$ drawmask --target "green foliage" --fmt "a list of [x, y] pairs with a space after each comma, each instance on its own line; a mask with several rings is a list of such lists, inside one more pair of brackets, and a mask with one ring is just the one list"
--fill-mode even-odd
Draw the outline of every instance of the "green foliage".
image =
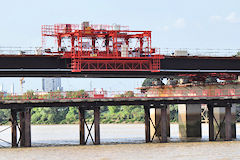
[[35, 95], [33, 90], [29, 90], [25, 93], [24, 94], [24, 99], [36, 99], [39, 98]]
[[5, 124], [9, 122], [10, 114], [10, 110], [8, 109], [1, 109], [0, 112], [0, 125]]
[[[33, 124], [67, 124], [78, 123], [79, 116], [77, 107], [62, 107], [60, 108], [46, 107], [44, 108], [33, 108], [32, 113], [31, 120]], [[130, 105], [132, 106], [105, 106], [100, 108], [101, 113], [100, 117], [101, 123], [130, 123], [139, 122], [144, 123], [144, 111], [143, 106], [136, 106]], [[66, 97], [71, 98], [81, 98], [89, 96], [84, 90], [81, 90], [76, 92], [67, 92]], [[0, 124], [8, 123], [10, 116], [10, 110], [2, 109], [0, 112]], [[170, 105], [170, 118], [171, 122], [176, 122], [178, 119], [178, 114], [177, 105]], [[42, 98], [36, 96], [33, 91], [27, 91], [23, 98], [33, 99]], [[85, 117], [87, 122], [93, 122], [93, 111], [91, 110], [85, 112]], [[134, 93], [132, 91], [128, 91], [123, 94], [117, 96], [121, 97], [134, 97]], [[60, 92], [56, 92], [43, 95], [47, 97], [52, 94], [56, 97], [61, 97]], [[144, 83], [150, 83], [149, 81]], [[7, 96], [3, 98], [9, 98]]]
[[170, 122], [177, 122], [178, 120], [178, 106], [176, 105], [170, 105], [170, 109], [169, 107], [170, 111]]
[[85, 98], [89, 96], [90, 95], [86, 94], [88, 93], [83, 90], [79, 90], [81, 91], [68, 91], [66, 95], [67, 98]]
[[146, 78], [142, 84], [143, 87], [152, 86], [153, 81], [155, 81], [155, 79], [153, 78]]

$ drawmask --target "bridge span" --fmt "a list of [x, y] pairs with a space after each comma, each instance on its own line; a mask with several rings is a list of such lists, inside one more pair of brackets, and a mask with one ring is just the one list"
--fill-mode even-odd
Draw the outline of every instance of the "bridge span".
[[0, 55], [0, 76], [3, 77], [74, 77], [97, 78], [129, 78], [164, 77], [175, 76], [183, 74], [198, 74], [202, 75], [211, 73], [215, 73], [220, 74], [220, 73], [229, 74], [239, 75], [240, 71], [240, 57], [213, 57], [181, 56], [165, 56], [164, 59], [160, 59], [160, 68], [159, 72], [154, 72], [141, 70], [137, 71], [125, 70], [109, 70], [93, 71], [95, 70], [76, 72], [72, 72], [71, 65], [71, 58], [63, 58], [59, 55], [6, 55]]
[[[145, 141], [148, 143], [157, 140], [161, 142], [167, 142], [170, 128], [169, 113], [169, 104], [179, 104], [179, 115], [180, 137], [201, 137], [201, 104], [207, 104], [209, 120], [209, 140], [212, 141], [218, 138], [222, 138], [226, 140], [231, 140], [236, 137], [235, 119], [233, 115], [235, 112], [233, 108], [235, 103], [240, 103], [240, 89], [237, 88], [225, 89], [217, 89], [199, 90], [176, 90], [167, 94], [169, 96], [151, 96], [154, 94], [158, 94], [159, 92], [146, 95], [141, 93], [133, 94], [135, 97], [123, 97], [115, 95], [106, 95], [104, 91], [96, 94], [86, 93], [83, 95], [77, 95], [76, 92], [53, 92], [46, 95], [41, 94], [37, 94], [30, 96], [26, 94], [22, 95], [2, 96], [0, 102], [0, 109], [11, 109], [12, 137], [12, 147], [16, 147], [19, 145], [22, 147], [27, 147], [31, 146], [31, 108], [38, 107], [63, 107], [76, 106], [79, 110], [79, 121], [80, 143], [82, 145], [86, 144], [89, 138], [92, 140], [93, 144], [100, 144], [100, 106], [140, 105], [144, 106], [145, 114]], [[94, 110], [94, 120], [90, 126], [86, 123], [85, 116], [85, 110]], [[94, 137], [90, 132], [93, 127], [94, 129]], [[18, 127], [20, 131], [20, 136], [17, 135], [17, 131]], [[85, 132], [86, 128], [89, 133], [86, 137]], [[17, 118], [17, 113], [19, 113], [19, 125]], [[225, 118], [216, 118], [219, 116], [223, 116]], [[154, 110], [154, 115], [152, 115], [152, 110]]]

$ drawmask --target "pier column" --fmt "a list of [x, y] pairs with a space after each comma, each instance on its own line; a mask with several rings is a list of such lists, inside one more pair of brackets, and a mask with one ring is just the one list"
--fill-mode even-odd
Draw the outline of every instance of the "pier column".
[[31, 109], [27, 109], [19, 112], [20, 126], [20, 147], [30, 147], [31, 145]]
[[[218, 139], [225, 139], [225, 124], [226, 122], [225, 107], [214, 107], [214, 116], [217, 122], [214, 122], [214, 131], [215, 137], [217, 136]], [[231, 118], [232, 134], [232, 138], [236, 138], [236, 106], [234, 103], [231, 108], [231, 113], [232, 117]], [[219, 127], [217, 126], [220, 125], [221, 125], [221, 128], [219, 132]], [[219, 124], [217, 125], [217, 123]], [[218, 133], [218, 137], [217, 135]]]
[[17, 113], [16, 109], [11, 109], [11, 119], [10, 117], [11, 123], [11, 132], [12, 136], [11, 137], [12, 141], [11, 144], [12, 142], [12, 147], [16, 147], [18, 146], [17, 143]]
[[145, 107], [144, 105], [145, 117], [145, 139], [146, 143], [149, 143], [150, 141], [150, 119], [149, 121], [150, 117], [150, 107], [146, 105]]
[[19, 113], [20, 127], [20, 147], [24, 147], [25, 145], [25, 116], [24, 111], [20, 111]]
[[165, 106], [161, 108], [161, 142], [167, 142], [167, 131], [168, 133], [167, 129], [168, 131], [167, 126], [167, 122], [168, 124], [167, 119], [167, 107]]
[[180, 138], [193, 137], [198, 137], [198, 138], [202, 136], [201, 129], [201, 104], [178, 104], [178, 114], [179, 130], [179, 134]]
[[229, 106], [230, 107], [226, 107], [225, 110], [225, 140], [229, 141], [232, 140], [232, 120], [231, 107]]
[[94, 124], [95, 138], [95, 143], [93, 144], [98, 145], [100, 144], [100, 107], [95, 107], [94, 110]]
[[85, 141], [85, 122], [84, 124], [85, 116], [85, 110], [79, 107], [79, 127], [80, 141], [80, 145], [85, 145], [86, 144]]
[[209, 124], [209, 141], [214, 141], [214, 122], [213, 115], [214, 117], [213, 112], [213, 106], [208, 104], [208, 114], [209, 122], [208, 120]]
[[[150, 137], [154, 137], [153, 136], [155, 132], [155, 128], [154, 127], [155, 125], [157, 128], [156, 135], [154, 139], [158, 139], [157, 136], [161, 136], [161, 123], [160, 125], [161, 117], [161, 108], [150, 108], [150, 117], [152, 121], [151, 123], [150, 121]], [[167, 113], [167, 136], [170, 137], [170, 112], [169, 105], [166, 109]], [[153, 125], [154, 123], [154, 126]]]
[[26, 109], [24, 113], [25, 115], [25, 147], [31, 147], [31, 109]]

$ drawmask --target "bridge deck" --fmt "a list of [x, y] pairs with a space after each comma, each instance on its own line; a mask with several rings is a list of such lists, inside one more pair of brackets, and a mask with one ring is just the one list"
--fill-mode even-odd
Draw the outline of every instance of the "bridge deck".
[[181, 73], [213, 73], [217, 72], [224, 73], [228, 72], [235, 73], [240, 73], [240, 57], [201, 57], [191, 56], [185, 57], [165, 56], [165, 58], [160, 61], [161, 68], [161, 72], [155, 72], [137, 71], [133, 72], [127, 71], [109, 71], [85, 72], [73, 73], [70, 68], [71, 64], [71, 59], [63, 59], [58, 56], [54, 55], [50, 56], [42, 55], [0, 55], [0, 76], [3, 77], [51, 77], [55, 76], [64, 77], [84, 77], [109, 78], [113, 77], [115, 78], [119, 77], [132, 78], [141, 78], [157, 76], [166, 75], [173, 75]]
[[26, 108], [31, 107], [29, 108], [40, 107], [62, 107], [77, 106], [89, 108], [88, 107], [102, 106], [135, 105], [164, 104], [209, 104], [218, 105], [218, 107], [224, 106], [228, 103], [240, 103], [240, 96], [217, 96], [215, 97], [150, 97], [116, 98], [87, 98], [65, 99], [60, 99], [36, 100], [1, 100], [0, 103], [0, 109], [4, 109], [15, 108], [15, 109]]

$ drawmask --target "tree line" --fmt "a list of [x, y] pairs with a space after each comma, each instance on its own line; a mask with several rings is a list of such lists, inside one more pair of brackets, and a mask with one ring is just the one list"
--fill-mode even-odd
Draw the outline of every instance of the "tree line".
[[[72, 106], [70, 107], [48, 107], [36, 108], [32, 108], [31, 113], [31, 120], [32, 124], [73, 124], [79, 122], [79, 113], [77, 107]], [[101, 114], [100, 115], [100, 122], [103, 123], [144, 123], [144, 110], [143, 106], [135, 105], [129, 106], [106, 106], [100, 107]], [[10, 110], [2, 109], [0, 112], [0, 124], [8, 123], [10, 115]], [[177, 121], [177, 105], [170, 105], [170, 118], [172, 122]], [[76, 92], [68, 92], [69, 96], [77, 98], [85, 97], [88, 95], [83, 91], [85, 90], [81, 90]], [[89, 110], [91, 111], [86, 111], [85, 116], [87, 122], [93, 122], [93, 111]], [[37, 98], [33, 91], [27, 91], [25, 94], [25, 98], [31, 99], [35, 99]], [[151, 86], [155, 79], [145, 79], [142, 86]], [[120, 97], [133, 97], [134, 93], [132, 91], [128, 91], [123, 94], [117, 95]], [[49, 95], [44, 95], [47, 96]]]

